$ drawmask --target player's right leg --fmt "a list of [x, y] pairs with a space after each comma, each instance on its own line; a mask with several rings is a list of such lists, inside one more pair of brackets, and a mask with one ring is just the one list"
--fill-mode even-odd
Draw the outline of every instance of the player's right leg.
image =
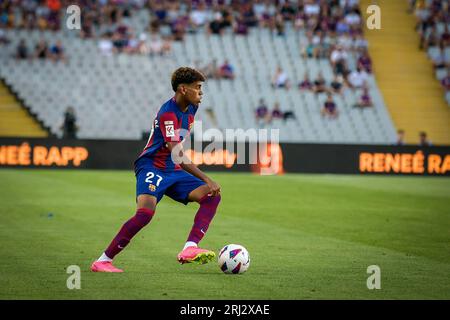
[[137, 207], [135, 215], [128, 220], [121, 228], [99, 259], [92, 264], [91, 270], [95, 272], [121, 272], [123, 271], [113, 266], [112, 261], [116, 255], [122, 251], [136, 234], [150, 222], [155, 212], [156, 206], [158, 202], [162, 197], [165, 191], [171, 184], [170, 179], [153, 167], [147, 166], [136, 171], [136, 195]]
[[135, 215], [125, 222], [119, 231], [100, 258], [91, 265], [91, 270], [95, 272], [123, 272], [122, 270], [113, 266], [112, 262], [115, 256], [123, 250], [129, 243], [134, 236], [151, 221], [155, 211], [157, 202], [157, 198], [154, 196], [146, 194], [142, 194], [137, 197], [137, 209]]

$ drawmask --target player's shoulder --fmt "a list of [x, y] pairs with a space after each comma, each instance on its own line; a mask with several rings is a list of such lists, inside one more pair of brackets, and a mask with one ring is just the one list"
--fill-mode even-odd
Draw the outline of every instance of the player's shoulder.
[[174, 109], [173, 98], [171, 98], [163, 104], [160, 108], [158, 112], [158, 117], [160, 117], [165, 114], [170, 113], [174, 113], [175, 111]]

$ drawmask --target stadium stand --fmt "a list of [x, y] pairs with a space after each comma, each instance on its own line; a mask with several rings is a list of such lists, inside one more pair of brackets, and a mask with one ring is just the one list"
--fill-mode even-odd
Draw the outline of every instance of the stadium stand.
[[[270, 108], [278, 101], [282, 110], [293, 110], [296, 119], [269, 124], [266, 128], [280, 128], [280, 141], [287, 142], [353, 143], [393, 143], [396, 138], [396, 131], [373, 75], [369, 73], [367, 84], [374, 107], [361, 109], [352, 107], [359, 101], [362, 89], [345, 89], [341, 95], [335, 93], [333, 97], [339, 111], [339, 118], [330, 120], [323, 118], [320, 111], [327, 97], [326, 93], [315, 94], [311, 91], [298, 90], [297, 86], [307, 71], [313, 80], [321, 72], [328, 84], [334, 79], [333, 68], [327, 58], [306, 58], [301, 55], [301, 44], [307, 42], [307, 32], [286, 20], [282, 36], [277, 36], [271, 29], [258, 27], [250, 28], [246, 36], [236, 35], [231, 28], [226, 28], [221, 35], [210, 35], [201, 28], [195, 33], [185, 33], [183, 41], [174, 41], [171, 45], [171, 52], [166, 56], [118, 53], [105, 56], [98, 48], [99, 40], [94, 37], [83, 39], [79, 37], [79, 32], [62, 28], [58, 31], [27, 30], [14, 28], [6, 28], [4, 33], [11, 41], [3, 47], [0, 54], [1, 63], [0, 76], [49, 129], [53, 134], [60, 135], [62, 115], [69, 105], [75, 108], [80, 128], [79, 138], [139, 139], [150, 126], [157, 108], [172, 95], [169, 81], [171, 72], [178, 66], [187, 65], [196, 66], [199, 61], [203, 65], [216, 59], [220, 64], [227, 59], [234, 68], [235, 80], [209, 79], [204, 88], [204, 100], [199, 112], [204, 128], [252, 128], [256, 126], [254, 110], [262, 97]], [[20, 40], [24, 38], [28, 46], [33, 46], [41, 39], [45, 39], [50, 45], [60, 39], [67, 57], [67, 62], [56, 62], [46, 59], [18, 60], [13, 57]], [[148, 27], [156, 17], [146, 8], [133, 9], [129, 17], [124, 17], [124, 23], [134, 30], [135, 35], [145, 34], [149, 40]], [[270, 83], [277, 66], [281, 66], [294, 86], [290, 90], [272, 88]], [[355, 71], [358, 55], [350, 51], [348, 59], [348, 68]], [[107, 30], [100, 26], [99, 34]], [[169, 32], [162, 26], [161, 33]]]
[[0, 82], [0, 136], [9, 137], [18, 137], [22, 136], [33, 137], [47, 137], [48, 135], [46, 131], [32, 117], [21, 105], [14, 96], [15, 95], [11, 94], [6, 86]]
[[[434, 144], [441, 144], [446, 145], [450, 144], [450, 109], [443, 97], [443, 90], [439, 82], [435, 80], [435, 72], [431, 63], [424, 52], [419, 50], [419, 38], [414, 28], [420, 25], [419, 20], [412, 14], [408, 14], [408, 1], [387, 1], [381, 3], [384, 9], [381, 30], [366, 31], [366, 36], [371, 44], [369, 50], [372, 57], [377, 63], [374, 67], [378, 84], [385, 100], [389, 111], [396, 127], [404, 130], [406, 143], [418, 143], [419, 132], [426, 131]], [[447, 1], [430, 1], [411, 1], [412, 5], [424, 5], [434, 3], [443, 3]], [[439, 19], [449, 19], [448, 10], [442, 10]], [[361, 5], [369, 5], [372, 1], [362, 0]], [[444, 25], [438, 24], [441, 30]], [[443, 71], [437, 71], [441, 76]], [[430, 47], [431, 51], [436, 50]]]

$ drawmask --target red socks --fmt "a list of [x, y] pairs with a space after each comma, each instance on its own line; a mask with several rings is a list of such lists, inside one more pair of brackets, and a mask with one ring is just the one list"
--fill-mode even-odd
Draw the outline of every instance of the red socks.
[[207, 231], [210, 223], [215, 215], [217, 208], [222, 197], [219, 195], [212, 197], [207, 195], [200, 200], [200, 206], [195, 217], [193, 226], [188, 238], [187, 241], [191, 241], [197, 243], [199, 243], [202, 238]]
[[[111, 259], [112, 259], [125, 248], [134, 236], [144, 227], [150, 222], [154, 214], [154, 211], [146, 208], [142, 208], [137, 210], [135, 215], [122, 226], [118, 233], [105, 251], [106, 256]], [[197, 212], [195, 217], [193, 226], [187, 240], [197, 243], [203, 238], [215, 214], [221, 199], [220, 195], [212, 197], [207, 195], [200, 202], [200, 207]]]
[[108, 247], [105, 252], [106, 256], [112, 259], [125, 248], [133, 237], [144, 227], [150, 222], [154, 214], [154, 211], [146, 208], [141, 208], [137, 210], [135, 215], [124, 224], [117, 234]]

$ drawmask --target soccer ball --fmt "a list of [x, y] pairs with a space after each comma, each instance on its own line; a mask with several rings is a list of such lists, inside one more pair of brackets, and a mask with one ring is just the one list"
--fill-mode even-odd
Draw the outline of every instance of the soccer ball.
[[229, 274], [240, 274], [246, 272], [249, 267], [250, 263], [250, 257], [248, 252], [243, 246], [235, 244], [229, 244], [221, 249], [219, 253], [218, 262], [220, 268], [224, 273]]

